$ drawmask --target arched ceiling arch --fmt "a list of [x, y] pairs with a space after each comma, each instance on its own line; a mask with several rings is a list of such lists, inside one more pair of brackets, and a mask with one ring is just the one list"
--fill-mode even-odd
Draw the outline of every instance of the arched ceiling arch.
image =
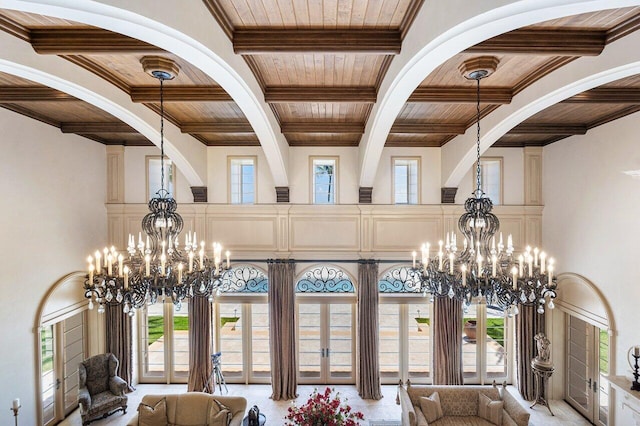
[[[60, 57], [38, 55], [22, 41], [3, 32], [0, 35], [0, 45], [2, 45], [2, 54], [0, 58], [0, 71], [17, 76], [54, 88], [91, 104], [101, 109], [128, 124], [150, 140], [159, 145], [160, 137], [157, 115], [141, 104], [133, 104], [126, 93], [114, 89], [112, 85], [87, 70], [81, 69]], [[204, 146], [190, 136], [182, 133], [173, 125], [165, 123], [165, 148], [168, 155], [185, 176], [191, 186], [202, 186], [206, 184], [206, 154]]]
[[[194, 1], [182, 2], [174, 7], [159, 7], [158, 3], [150, 0], [125, 1], [119, 0], [105, 0], [101, 2], [66, 0], [0, 0], [0, 7], [71, 20], [116, 32], [154, 45], [173, 53], [194, 65], [210, 76], [229, 94], [242, 110], [256, 134], [265, 153], [276, 186], [288, 186], [287, 168], [288, 146], [279, 130], [279, 125], [264, 101], [261, 89], [246, 63], [233, 52], [233, 47], [221, 29], [211, 21], [209, 13], [203, 3]], [[153, 10], [153, 19], [144, 15]]]
[[[396, 57], [382, 83], [378, 95], [378, 102], [373, 109], [360, 144], [360, 187], [372, 187], [382, 152], [394, 121], [411, 94], [425, 77], [440, 65], [457, 53], [480, 42], [505, 32], [543, 21], [573, 15], [607, 9], [639, 5], [640, 1], [624, 0], [574, 0], [542, 1], [530, 0], [516, 1], [466, 2], [456, 0], [452, 2], [426, 2], [410, 29], [404, 42], [401, 54]], [[451, 14], [452, 9], [459, 13]]]
[[[634, 33], [607, 46], [601, 55], [594, 57], [583, 57], [578, 59], [537, 81], [517, 95], [510, 104], [501, 107], [482, 119], [481, 124], [484, 129], [481, 139], [481, 153], [485, 151], [502, 136], [514, 127], [536, 113], [563, 100], [582, 92], [607, 83], [640, 73], [640, 57], [636, 47], [640, 41], [640, 34]], [[476, 131], [474, 127], [467, 130], [465, 134], [457, 137], [442, 148], [442, 181], [444, 187], [457, 187], [463, 177], [473, 165], [476, 159]]]

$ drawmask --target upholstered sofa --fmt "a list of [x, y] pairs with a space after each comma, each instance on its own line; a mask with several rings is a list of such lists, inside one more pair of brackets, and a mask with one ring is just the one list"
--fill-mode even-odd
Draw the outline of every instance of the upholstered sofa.
[[[205, 425], [213, 426], [218, 424], [236, 426], [242, 425], [242, 421], [246, 410], [247, 402], [244, 397], [236, 396], [221, 396], [198, 392], [190, 392], [182, 394], [147, 395], [143, 397], [137, 413], [127, 424], [127, 426], [138, 426], [144, 424], [140, 417], [147, 418], [146, 424], [157, 426], [166, 425], [184, 426]], [[229, 410], [230, 423], [222, 413], [221, 407], [225, 407]], [[160, 420], [147, 417], [156, 414], [167, 419], [165, 424]], [[165, 407], [165, 415], [160, 411]]]
[[[530, 415], [506, 389], [499, 390], [495, 385], [491, 387], [483, 386], [419, 386], [408, 384], [406, 388], [401, 385], [398, 388], [398, 402], [402, 409], [402, 426], [444, 426], [455, 425], [488, 426], [496, 424], [507, 426], [528, 426]], [[421, 407], [421, 397], [430, 398], [431, 400], [438, 399], [441, 417], [429, 423]], [[481, 406], [481, 400], [486, 401], [485, 397], [492, 401], [502, 401], [491, 404], [499, 410], [502, 404], [502, 415], [496, 420], [490, 421], [486, 415], [487, 405]], [[439, 398], [434, 398], [437, 391]], [[425, 409], [429, 410], [429, 404]], [[432, 412], [430, 417], [434, 417]]]

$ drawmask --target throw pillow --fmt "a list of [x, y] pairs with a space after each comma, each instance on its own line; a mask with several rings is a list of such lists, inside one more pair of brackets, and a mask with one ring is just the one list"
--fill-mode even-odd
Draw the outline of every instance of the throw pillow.
[[438, 392], [434, 392], [431, 396], [427, 397], [420, 397], [420, 407], [428, 423], [436, 421], [444, 416], [441, 406]]
[[490, 422], [495, 425], [502, 426], [503, 420], [503, 411], [504, 401], [494, 401], [485, 395], [481, 393], [479, 395], [478, 416]]
[[139, 404], [138, 409], [138, 426], [167, 426], [166, 401], [164, 397], [153, 406], [142, 403]]
[[209, 417], [207, 425], [210, 426], [228, 426], [231, 422], [233, 414], [229, 408], [216, 399], [213, 399], [213, 403], [210, 404]]

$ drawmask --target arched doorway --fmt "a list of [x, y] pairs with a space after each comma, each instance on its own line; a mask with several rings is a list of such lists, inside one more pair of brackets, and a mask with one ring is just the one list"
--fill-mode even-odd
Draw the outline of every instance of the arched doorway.
[[99, 341], [98, 335], [90, 344], [87, 331], [89, 319], [88, 312], [88, 303], [82, 292], [85, 276], [84, 272], [74, 272], [63, 277], [54, 284], [43, 298], [37, 311], [34, 327], [36, 362], [36, 386], [39, 424], [46, 425], [56, 424], [78, 407], [78, 364], [92, 353], [96, 353], [100, 348], [96, 347]]
[[563, 273], [558, 276], [558, 296], [556, 300], [557, 309], [553, 310], [550, 334], [554, 349], [552, 354], [556, 370], [553, 385], [553, 396], [563, 395], [564, 399], [592, 423], [603, 426], [609, 424], [609, 414], [610, 400], [608, 375], [615, 370], [614, 338], [615, 328], [613, 313], [606, 299], [594, 283], [577, 274]]

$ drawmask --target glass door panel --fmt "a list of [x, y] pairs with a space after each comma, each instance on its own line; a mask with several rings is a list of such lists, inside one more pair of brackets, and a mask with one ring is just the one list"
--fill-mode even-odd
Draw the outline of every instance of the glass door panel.
[[141, 334], [141, 345], [143, 369], [142, 374], [143, 377], [158, 377], [163, 378], [165, 375], [165, 319], [163, 303], [155, 303], [140, 310], [141, 314], [142, 327]]
[[63, 384], [64, 394], [64, 412], [66, 416], [78, 406], [78, 365], [85, 359], [84, 326], [84, 313], [79, 313], [64, 320], [64, 334], [63, 332], [64, 346]]
[[485, 345], [486, 375], [487, 379], [506, 379], [508, 371], [507, 366], [507, 341], [508, 333], [506, 320], [502, 311], [487, 307], [486, 310], [486, 328]]
[[323, 352], [324, 348], [321, 338], [321, 311], [322, 305], [318, 304], [309, 304], [306, 303], [298, 305], [299, 312], [298, 321], [298, 348], [299, 376], [301, 383], [305, 382], [308, 383], [321, 380], [322, 364], [324, 360]]
[[477, 331], [478, 327], [477, 309], [477, 305], [471, 304], [468, 308], [467, 312], [463, 314], [463, 339], [462, 346], [463, 368], [463, 377], [466, 379], [478, 379], [478, 371], [477, 366], [479, 366], [477, 345], [478, 341]]
[[325, 351], [325, 355], [328, 359], [329, 367], [329, 377], [332, 382], [339, 381], [344, 381], [348, 382], [352, 381], [354, 377], [353, 366], [353, 304], [333, 304], [326, 306], [328, 317], [324, 323], [329, 325], [329, 341]]
[[592, 409], [591, 386], [591, 381], [589, 369], [589, 363], [591, 359], [589, 339], [589, 331], [592, 326], [585, 322], [573, 316], [569, 316], [568, 327], [568, 335], [567, 364], [568, 368], [567, 375], [567, 401], [582, 414], [590, 419]]
[[431, 333], [429, 313], [429, 305], [425, 303], [423, 304], [407, 304], [409, 314], [408, 325], [408, 378], [413, 381], [424, 382], [429, 378], [431, 361], [430, 357], [431, 351]]
[[606, 330], [597, 329], [598, 335], [599, 335], [598, 342], [599, 361], [598, 365], [599, 375], [599, 382], [597, 386], [598, 392], [598, 412], [597, 419], [600, 425], [608, 425], [609, 409], [609, 383], [608, 379], [609, 369], [609, 336]]
[[222, 352], [221, 359], [221, 369], [226, 382], [240, 382], [244, 381], [243, 354], [243, 328], [242, 307], [242, 303], [218, 303], [219, 337], [219, 351]]
[[183, 303], [178, 311], [172, 306], [169, 307], [173, 310], [172, 317], [172, 343], [171, 347], [172, 355], [172, 381], [176, 381], [176, 378], [187, 379], [189, 371], [189, 303]]
[[50, 325], [41, 328], [40, 336], [41, 348], [41, 378], [43, 422], [46, 425], [50, 424], [56, 420], [56, 406], [55, 402], [56, 384], [55, 364], [54, 331], [54, 326]]
[[252, 326], [251, 335], [251, 348], [252, 346], [251, 361], [252, 368], [251, 372], [252, 380], [270, 380], [270, 366], [269, 323], [268, 304], [262, 303], [256, 303], [251, 305]]
[[400, 378], [400, 354], [399, 350], [400, 338], [400, 305], [396, 304], [379, 304], [379, 359], [381, 380], [385, 383], [397, 383]]

